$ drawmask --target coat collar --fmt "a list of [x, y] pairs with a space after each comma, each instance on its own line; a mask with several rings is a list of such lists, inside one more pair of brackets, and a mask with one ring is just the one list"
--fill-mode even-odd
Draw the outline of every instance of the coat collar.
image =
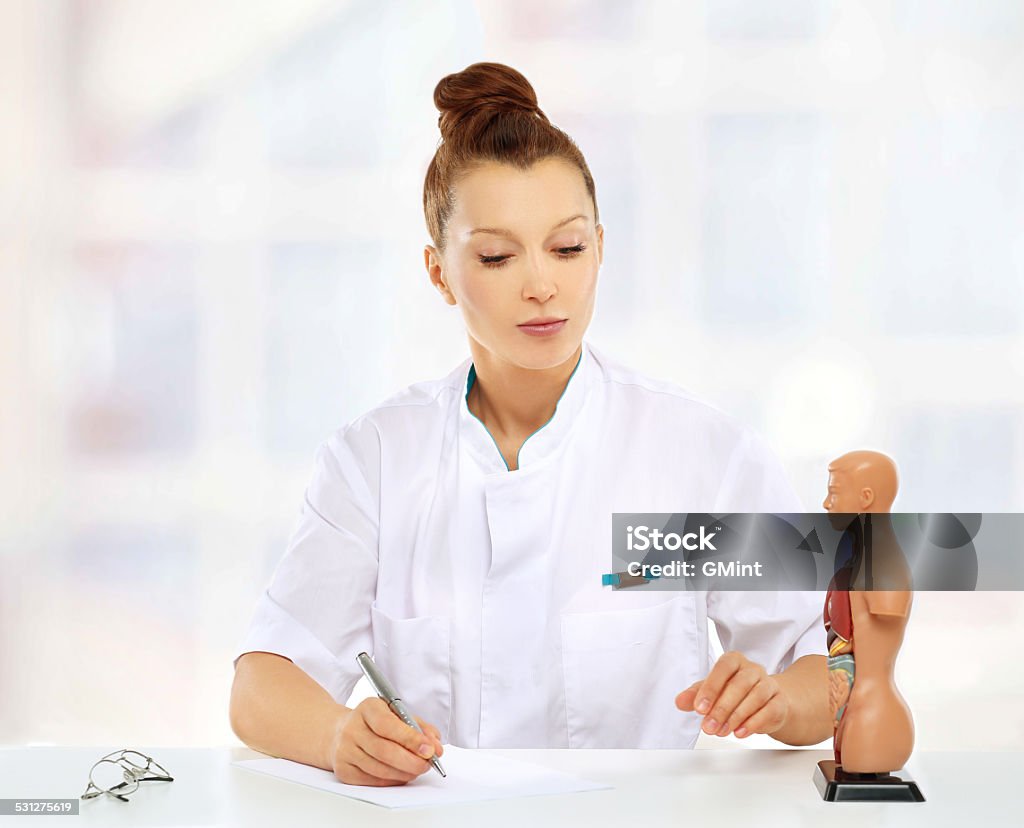
[[588, 343], [583, 341], [579, 359], [557, 403], [554, 414], [544, 425], [528, 437], [519, 450], [517, 471], [509, 470], [493, 438], [484, 425], [468, 408], [467, 396], [475, 377], [475, 365], [468, 359], [460, 371], [459, 416], [460, 442], [464, 443], [485, 473], [518, 474], [546, 464], [546, 459], [555, 455], [574, 424], [589, 395], [595, 368], [594, 358]]

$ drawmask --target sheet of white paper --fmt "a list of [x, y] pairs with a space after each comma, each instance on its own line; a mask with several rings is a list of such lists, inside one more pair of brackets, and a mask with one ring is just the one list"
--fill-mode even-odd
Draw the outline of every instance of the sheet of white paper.
[[338, 781], [331, 772], [283, 759], [270, 758], [235, 761], [233, 765], [290, 781], [390, 808], [417, 807], [506, 798], [606, 789], [612, 787], [539, 765], [446, 745], [441, 760], [448, 777], [443, 778], [433, 769], [403, 786], [381, 787], [348, 785]]

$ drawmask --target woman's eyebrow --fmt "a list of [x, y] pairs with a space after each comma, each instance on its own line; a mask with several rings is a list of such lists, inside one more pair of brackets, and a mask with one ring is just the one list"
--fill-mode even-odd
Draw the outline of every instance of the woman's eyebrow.
[[[516, 235], [511, 231], [504, 228], [475, 228], [465, 235], [468, 237], [475, 234], [484, 233], [509, 237], [513, 237]], [[551, 228], [553, 230], [557, 229], [575, 220], [588, 218], [585, 214], [576, 214], [560, 221]]]

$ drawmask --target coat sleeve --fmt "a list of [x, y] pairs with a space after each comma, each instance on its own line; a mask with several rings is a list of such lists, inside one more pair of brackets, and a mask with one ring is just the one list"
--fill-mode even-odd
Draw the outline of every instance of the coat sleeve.
[[[708, 617], [714, 621], [723, 650], [736, 650], [765, 667], [770, 674], [781, 672], [802, 656], [811, 654], [826, 655], [826, 635], [822, 619], [825, 591], [748, 591], [708, 590], [707, 595]], [[766, 444], [750, 430], [745, 431], [731, 457], [716, 502], [716, 512], [764, 512], [787, 513], [804, 511], [801, 502], [791, 485], [780, 461]]]
[[377, 584], [380, 486], [380, 435], [374, 423], [364, 419], [337, 431], [319, 447], [299, 517], [284, 553], [257, 605], [245, 636], [235, 650], [234, 663], [244, 652], [263, 651], [287, 657], [325, 688], [338, 703], [346, 703], [361, 673], [354, 657], [361, 651], [371, 651], [371, 607]]

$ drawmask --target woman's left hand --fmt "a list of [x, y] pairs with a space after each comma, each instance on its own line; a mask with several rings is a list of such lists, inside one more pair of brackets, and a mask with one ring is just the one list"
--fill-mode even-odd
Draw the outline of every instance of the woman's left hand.
[[739, 739], [753, 733], [773, 733], [785, 725], [789, 709], [789, 701], [775, 676], [768, 675], [764, 667], [748, 659], [741, 652], [729, 651], [721, 657], [707, 676], [679, 693], [675, 701], [680, 710], [705, 715], [702, 730], [711, 735], [726, 736], [733, 731]]

